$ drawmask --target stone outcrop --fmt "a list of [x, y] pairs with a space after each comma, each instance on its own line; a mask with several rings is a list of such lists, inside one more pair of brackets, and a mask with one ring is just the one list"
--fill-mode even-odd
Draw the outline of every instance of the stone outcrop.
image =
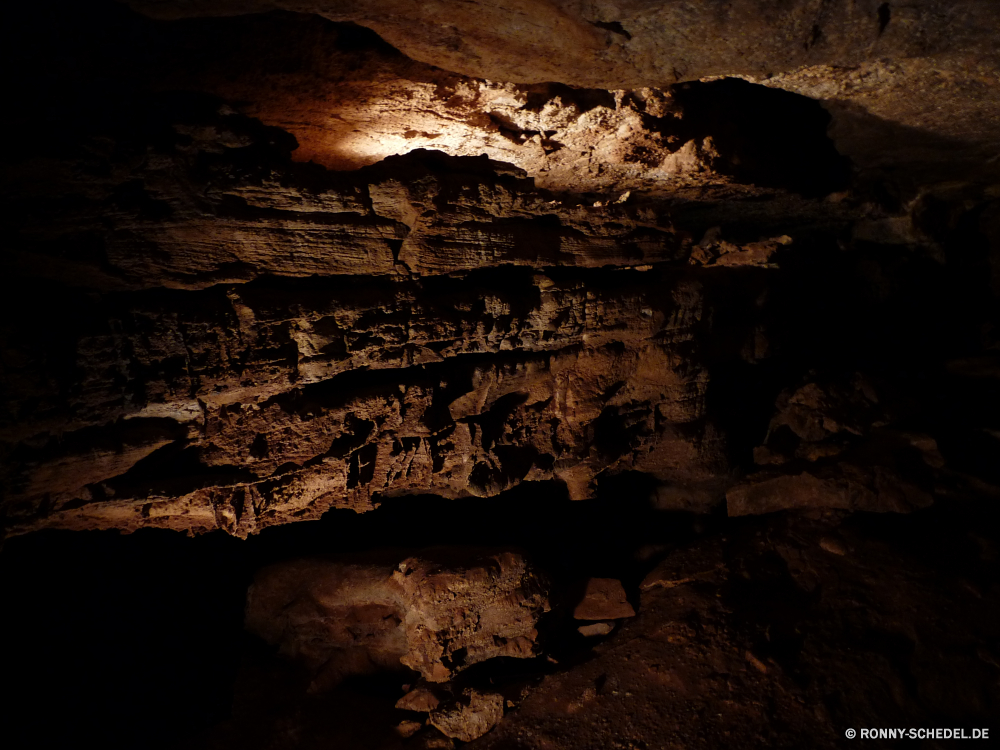
[[[371, 21], [369, 5], [216, 3], [134, 4], [153, 16], [227, 16], [159, 21], [103, 5], [93, 47], [59, 56], [28, 44], [27, 58], [55, 82], [49, 100], [77, 102], [56, 112], [38, 87], [23, 86], [16, 124], [22, 147], [3, 178], [10, 242], [4, 257], [3, 400], [0, 412], [4, 525], [7, 534], [47, 527], [225, 531], [240, 536], [337, 508], [372, 509], [384, 498], [429, 493], [450, 498], [492, 497], [525, 482], [547, 481], [573, 499], [591, 498], [603, 479], [633, 471], [650, 476], [658, 508], [710, 511], [749, 463], [746, 447], [761, 437], [733, 424], [743, 376], [763, 404], [813, 364], [785, 358], [785, 374], [737, 371], [782, 357], [802, 335], [818, 342], [831, 334], [788, 325], [809, 302], [788, 293], [823, 279], [808, 263], [834, 268], [830, 237], [837, 236], [860, 268], [852, 288], [882, 289], [893, 272], [868, 252], [872, 244], [908, 253], [905, 264], [948, 263], [955, 285], [970, 283], [954, 248], [968, 245], [961, 222], [980, 221], [977, 237], [992, 237], [995, 196], [978, 171], [961, 184], [932, 185], [945, 173], [899, 173], [906, 160], [856, 161], [857, 181], [825, 133], [830, 118], [816, 102], [775, 86], [823, 97], [823, 81], [851, 78], [829, 95], [868, 97], [876, 109], [898, 70], [961, 63], [928, 28], [937, 4], [928, 0], [919, 11], [891, 8], [883, 29], [857, 34], [882, 8], [825, 9], [814, 45], [763, 71], [731, 37], [683, 66], [685, 75], [645, 77], [667, 66], [644, 54], [614, 60], [577, 46], [595, 80], [573, 78], [566, 59], [511, 57], [512, 45], [479, 58], [474, 71], [448, 65], [448, 49], [414, 36], [403, 47], [409, 59], [368, 31], [342, 23]], [[875, 426], [870, 450], [834, 461], [844, 437], [807, 441], [798, 464], [765, 459], [766, 470], [730, 493], [733, 512], [793, 505], [896, 508], [926, 504], [931, 485], [901, 469], [889, 444], [911, 439]], [[678, 10], [587, 10], [558, 6], [567, 23], [639, 50]], [[756, 60], [773, 40], [774, 19], [750, 1], [733, 5], [721, 21], [691, 10], [690, 28], [762, 28]], [[968, 39], [963, 54], [987, 60], [980, 33], [993, 17], [986, 4], [967, 2], [949, 16], [950, 39]], [[448, 4], [432, 10], [381, 6], [372, 27], [385, 33]], [[558, 66], [560, 84], [505, 72], [502, 64]], [[457, 37], [473, 48], [483, 28], [463, 29], [469, 8], [452, 9]], [[477, 6], [499, 16], [492, 33], [507, 34], [511, 7]], [[879, 77], [863, 73], [886, 55], [906, 60]], [[961, 141], [974, 151], [991, 139], [985, 109], [979, 134]], [[873, 124], [874, 142], [911, 142]], [[846, 63], [820, 76], [792, 68]], [[383, 144], [371, 152], [349, 155], [354, 141]], [[736, 73], [749, 80], [674, 80]], [[281, 7], [318, 15], [244, 13]], [[793, 26], [810, 14], [793, 2]]]
[[[496, 657], [525, 658], [537, 655], [538, 620], [549, 608], [547, 582], [519, 553], [451, 550], [426, 551], [395, 564], [306, 560], [279, 564], [260, 571], [247, 595], [246, 628], [313, 672], [313, 690], [322, 690], [335, 686], [347, 676], [411, 668], [431, 682], [445, 682], [467, 667]], [[400, 706], [412, 710], [435, 710], [437, 703], [415, 702]], [[462, 724], [466, 720], [445, 711], [441, 722]], [[479, 696], [472, 701], [476, 705], [486, 698]]]
[[594, 637], [607, 635], [613, 631], [614, 627], [614, 622], [600, 621], [579, 626], [577, 630], [583, 637]]
[[[995, 582], [998, 559], [993, 510], [988, 504], [963, 508], [941, 505], [890, 524], [883, 516], [834, 512], [745, 518], [676, 547], [648, 572], [640, 587], [640, 611], [604, 640], [584, 639], [576, 658], [535, 662], [536, 676], [512, 696], [501, 669], [478, 676], [481, 682], [473, 687], [419, 682], [416, 687], [390, 682], [384, 693], [366, 697], [364, 721], [353, 722], [355, 735], [344, 730], [353, 717], [346, 692], [302, 697], [267, 671], [243, 674], [233, 720], [208, 748], [265, 747], [293, 738], [294, 746], [309, 747], [333, 741], [388, 748], [447, 747], [449, 738], [417, 723], [447, 706], [452, 719], [473, 708], [472, 691], [513, 697], [502, 720], [470, 747], [552, 749], [675, 743], [694, 748], [842, 747], [844, 729], [889, 721], [898, 726], [919, 726], [923, 716], [934, 715], [945, 725], [987, 726], [1000, 701], [997, 684], [1000, 595]], [[386, 740], [381, 733], [400, 722], [403, 713], [382, 715], [377, 706], [390, 704], [397, 690], [413, 744], [397, 744], [395, 732]], [[501, 703], [495, 696], [477, 704], [498, 716]]]
[[[104, 24], [89, 30], [107, 57], [89, 63], [127, 90], [198, 91], [221, 97], [229, 109], [290, 133], [298, 144], [292, 159], [338, 170], [355, 169], [418, 149], [431, 149], [457, 156], [486, 156], [524, 169], [540, 188], [604, 203], [638, 196], [744, 198], [768, 193], [764, 188], [801, 183], [814, 195], [846, 187], [846, 164], [825, 135], [829, 117], [813, 100], [733, 78], [672, 86], [666, 81], [634, 88], [577, 88], [561, 83], [522, 83], [468, 76], [406, 58], [370, 31], [351, 24], [332, 23], [317, 16], [277, 13], [226, 19], [156, 22], [115, 6]], [[63, 91], [61, 95], [100, 101], [108, 92], [90, 92], [83, 81], [82, 92]], [[42, 48], [29, 50], [30, 64], [42, 67], [53, 64]], [[26, 122], [24, 139], [46, 141], [46, 135]], [[153, 39], [152, 51], [135, 40]], [[108, 30], [125, 27], [127, 35]]]
[[482, 693], [470, 688], [461, 698], [430, 713], [429, 723], [451, 738], [466, 742], [477, 739], [493, 729], [502, 719], [504, 700], [501, 695], [494, 693]]
[[177, 747], [228, 750], [531, 748], [833, 748], [846, 727], [983, 725], [997, 714], [1000, 402], [1000, 6], [993, 0], [606, 1], [54, 0], [5, 8], [9, 77], [0, 200], [0, 582], [9, 622], [12, 695], [0, 720], [5, 746]]

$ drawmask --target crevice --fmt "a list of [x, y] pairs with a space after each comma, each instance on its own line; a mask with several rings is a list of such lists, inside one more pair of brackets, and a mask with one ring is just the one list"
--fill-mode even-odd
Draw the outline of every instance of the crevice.
[[616, 21], [610, 22], [592, 21], [591, 23], [595, 26], [621, 36], [630, 41], [632, 39], [632, 35], [626, 30], [624, 28], [621, 23]]
[[816, 23], [812, 28], [809, 39], [804, 44], [804, 48], [808, 50], [813, 47], [822, 39], [823, 35], [821, 27]]
[[727, 78], [714, 81], [683, 84], [675, 88], [674, 96], [683, 108], [684, 116], [676, 134], [684, 141], [709, 137], [721, 157], [713, 161], [713, 168], [746, 184], [789, 189], [808, 197], [819, 197], [846, 188], [851, 176], [849, 161], [839, 153], [826, 131], [832, 118], [819, 102], [804, 96], [736, 79]]
[[260, 479], [256, 474], [242, 467], [230, 466], [208, 466], [201, 461], [201, 450], [197, 447], [178, 442], [159, 449], [137, 463], [122, 475], [106, 480], [100, 484], [111, 490], [110, 496], [132, 498], [137, 500], [148, 497], [165, 498], [180, 497], [196, 490], [258, 483]]
[[878, 26], [878, 35], [881, 36], [885, 31], [891, 20], [891, 8], [889, 3], [883, 3], [877, 8]]

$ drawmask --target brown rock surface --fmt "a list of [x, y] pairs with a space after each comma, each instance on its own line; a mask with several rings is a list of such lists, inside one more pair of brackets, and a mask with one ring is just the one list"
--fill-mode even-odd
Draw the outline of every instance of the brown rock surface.
[[176, 747], [254, 750], [489, 748], [629, 750], [840, 746], [846, 726], [984, 726], [1000, 713], [996, 499], [1000, 499], [1000, 55], [1000, 7], [992, 0], [802, 0], [413, 2], [356, 0], [48, 0], [5, 8], [6, 137], [0, 194], [0, 598], [5, 604], [5, 673], [17, 688], [0, 706], [4, 747]]
[[[381, 496], [431, 491], [449, 497], [492, 496], [523, 481], [557, 479], [575, 499], [592, 496], [595, 477], [604, 471], [647, 470], [681, 486], [713, 484], [726, 469], [721, 437], [705, 418], [703, 398], [709, 374], [691, 346], [706, 314], [701, 281], [666, 270], [686, 263], [686, 240], [653, 212], [626, 207], [571, 207], [543, 200], [522, 176], [487, 160], [450, 160], [439, 155], [413, 154], [346, 177], [293, 165], [281, 148], [262, 144], [269, 134], [243, 119], [202, 112], [213, 127], [190, 130], [188, 145], [158, 157], [162, 170], [144, 177], [139, 200], [111, 213], [103, 208], [136, 167], [106, 156], [113, 180], [89, 179], [78, 209], [48, 220], [25, 187], [21, 252], [13, 254], [22, 274], [100, 289], [100, 296], [70, 293], [76, 322], [52, 342], [27, 337], [11, 318], [5, 337], [9, 356], [2, 436], [17, 458], [7, 479], [8, 527], [25, 532], [37, 521], [72, 528], [159, 526], [196, 531], [222, 528], [241, 536], [287, 520], [316, 518], [331, 507], [372, 508]], [[97, 232], [106, 250], [101, 260], [49, 264], [51, 247], [73, 247]], [[216, 146], [220, 131], [270, 152], [264, 174], [248, 178], [245, 149]], [[639, 263], [656, 267], [643, 278], [628, 268]], [[94, 451], [103, 442], [125, 446], [113, 453]], [[152, 204], [163, 217], [154, 223], [143, 217]], [[554, 267], [581, 269], [577, 274], [546, 274]], [[68, 195], [85, 188], [67, 177]]]
[[577, 630], [580, 634], [586, 637], [591, 637], [607, 635], [614, 629], [614, 624], [610, 622], [597, 622], [579, 626]]
[[[554, 481], [573, 499], [591, 498], [610, 476], [640, 471], [657, 481], [652, 493], [661, 509], [708, 511], [720, 502], [752, 438], [721, 426], [739, 386], [735, 370], [780, 356], [783, 320], [801, 313], [781, 289], [815, 283], [803, 269], [841, 235], [858, 263], [878, 266], [854, 285], [880, 290], [897, 278], [866, 251], [872, 242], [947, 260], [946, 236], [962, 223], [943, 216], [939, 205], [959, 206], [991, 235], [990, 187], [955, 183], [918, 188], [909, 182], [847, 191], [844, 161], [825, 137], [826, 116], [813, 101], [739, 80], [630, 82], [615, 61], [620, 88], [576, 89], [564, 84], [499, 82], [413, 62], [360, 29], [294, 13], [156, 23], [117, 8], [102, 27], [105, 56], [87, 50], [47, 57], [43, 44], [28, 55], [61, 86], [53, 96], [89, 102], [53, 125], [43, 100], [30, 99], [14, 121], [28, 147], [4, 173], [12, 242], [3, 260], [10, 288], [29, 292], [24, 304], [5, 294], [3, 397], [0, 425], [6, 534], [53, 526], [81, 529], [157, 527], [247, 535], [272, 525], [317, 518], [331, 508], [372, 509], [385, 497], [431, 493], [451, 498], [494, 496], [525, 482]], [[929, 486], [879, 458], [864, 459], [854, 475], [787, 466], [785, 474], [817, 477], [828, 505], [903, 507], [874, 484]], [[828, 53], [871, 67], [873, 50], [851, 35], [882, 12], [858, 6], [857, 15], [827, 8], [811, 53], [794, 49], [793, 64], [829, 65]], [[874, 39], [881, 53], [959, 64], [926, 29], [937, 5], [928, 1], [920, 12], [898, 9]], [[678, 10], [617, 10], [644, 19], [627, 40], [611, 20], [574, 7], [558, 10], [590, 33], [640, 46]], [[777, 43], [772, 15], [743, 2], [719, 20], [691, 10], [691, 28], [764, 28], [754, 55]], [[947, 22], [975, 57], [992, 10], [967, 2]], [[803, 442], [798, 460], [811, 462], [835, 455], [850, 429]], [[877, 97], [895, 78], [861, 72], [836, 94]], [[419, 151], [345, 174], [318, 166], [353, 167], [420, 146], [495, 157], [455, 159]], [[262, 6], [206, 3], [172, 5], [171, 15], [240, 14]], [[366, 3], [331, 10], [305, 4], [290, 9], [364, 22]], [[419, 12], [394, 5], [378, 14], [387, 29]], [[385, 145], [356, 159], [345, 151], [354, 137]], [[733, 37], [698, 54], [731, 60]], [[146, 54], [122, 28], [155, 39], [156, 54]], [[56, 335], [37, 335], [17, 322], [25, 315]], [[866, 487], [858, 502], [841, 498], [845, 485]], [[749, 388], [769, 392], [768, 375], [752, 375]], [[472, 45], [479, 34], [457, 25], [455, 33]], [[92, 91], [90, 77], [110, 82]]]
[[548, 676], [494, 731], [469, 747], [482, 748], [684, 747], [689, 748], [842, 747], [844, 729], [879, 725], [920, 726], [925, 715], [947, 716], [943, 723], [985, 722], [998, 705], [994, 649], [999, 601], [995, 581], [986, 590], [959, 585], [962, 575], [984, 576], [992, 563], [969, 552], [951, 556], [935, 530], [944, 521], [925, 519], [921, 532], [895, 535], [861, 521], [838, 529], [852, 554], [830, 553], [822, 542], [831, 534], [829, 523], [787, 517], [731, 530], [725, 539], [709, 538], [668, 556], [644, 584], [640, 614], [595, 648], [593, 659]]
[[626, 593], [620, 581], [616, 579], [598, 578], [591, 578], [586, 582], [582, 600], [574, 607], [573, 614], [574, 618], [580, 620], [610, 620], [635, 616], [635, 610], [627, 600]]
[[880, 402], [872, 382], [856, 373], [849, 383], [809, 383], [794, 391], [784, 391], [777, 400], [777, 413], [772, 419], [764, 444], [753, 451], [756, 463], [765, 467], [726, 492], [729, 515], [765, 513], [788, 508], [830, 508], [884, 512], [906, 512], [931, 505], [934, 481], [945, 464], [934, 440], [928, 436], [891, 428], [892, 416]]
[[482, 693], [471, 688], [460, 698], [432, 711], [429, 717], [429, 723], [451, 738], [466, 742], [478, 739], [495, 727], [503, 717], [504, 698], [497, 693]]
[[395, 704], [396, 708], [410, 711], [428, 713], [438, 707], [441, 703], [441, 699], [437, 693], [429, 686], [425, 685], [417, 685], [410, 690], [401, 698]]
[[[834, 4], [797, 0], [777, 6], [764, 0], [693, 4], [630, 2], [479, 3], [458, 2], [412, 3], [243, 0], [130, 0], [131, 6], [158, 18], [246, 14], [280, 8], [368, 26], [412, 59], [487, 82], [541, 83], [550, 81], [596, 89], [638, 90], [719, 76], [739, 76], [822, 100], [834, 115], [833, 134], [842, 150], [872, 170], [904, 168], [923, 175], [996, 174], [995, 145], [1000, 137], [1000, 109], [992, 93], [1000, 77], [995, 37], [1000, 24], [1000, 12], [991, 0], [922, 0], [902, 5], [871, 0]], [[381, 148], [378, 130], [361, 127], [351, 137], [361, 148]], [[415, 137], [443, 136], [441, 127], [394, 129], [393, 141], [412, 131]], [[473, 96], [479, 85], [454, 89], [456, 97]], [[321, 116], [307, 117], [307, 128], [326, 128]], [[545, 134], [539, 130], [540, 142], [531, 148], [544, 151]], [[415, 115], [419, 123], [438, 119]]]
[[770, 477], [763, 472], [727, 491], [727, 505], [729, 514], [734, 516], [778, 511], [784, 509], [829, 508], [853, 511], [860, 510], [872, 512], [905, 512], [930, 505], [932, 500], [929, 494], [904, 480], [889, 469], [878, 467], [868, 470], [848, 464], [832, 467], [818, 476], [808, 472]]
[[[508, 552], [492, 554], [444, 550], [409, 558], [395, 565], [348, 563], [320, 560], [308, 560], [275, 565], [260, 572], [247, 596], [246, 628], [316, 674], [313, 689], [328, 689], [348, 676], [409, 667], [431, 682], [444, 682], [466, 667], [500, 656], [522, 658], [537, 655], [537, 621], [549, 608], [546, 584], [519, 554]], [[433, 561], [447, 559], [450, 564]]]
[[[779, 10], [762, 0], [736, 0], [721, 12], [711, 3], [686, 5], [645, 3], [638, 0], [581, 4], [566, 0], [541, 4], [444, 1], [416, 6], [405, 2], [376, 3], [364, 0], [348, 3], [305, 0], [132, 0], [129, 4], [157, 17], [172, 18], [199, 15], [235, 15], [282, 7], [298, 12], [313, 12], [336, 21], [351, 21], [369, 26], [410, 56], [448, 69], [499, 80], [526, 81], [560, 80], [579, 86], [644, 85], [654, 79], [675, 81], [722, 74], [772, 72], [825, 63], [851, 66], [879, 57], [915, 57], [958, 48], [981, 54], [992, 50], [986, 30], [997, 27], [997, 10], [988, 1], [970, 0], [945, 5], [937, 0], [921, 0], [887, 15], [875, 0], [839, 5], [819, 11], [810, 2], [790, 2]], [[946, 7], [952, 14], [941, 18]]]

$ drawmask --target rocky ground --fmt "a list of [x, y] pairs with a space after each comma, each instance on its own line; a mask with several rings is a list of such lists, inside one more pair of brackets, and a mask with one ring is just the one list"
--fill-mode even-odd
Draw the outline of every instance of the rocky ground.
[[[516, 543], [552, 573], [544, 582], [548, 605], [536, 610], [534, 647], [474, 664], [448, 675], [414, 671], [371, 656], [399, 621], [422, 622], [391, 606], [373, 604], [372, 586], [339, 570], [340, 585], [289, 559], [296, 553], [316, 562], [323, 549], [346, 550], [357, 572], [375, 533], [388, 543], [423, 534], [432, 542], [455, 534], [433, 505], [422, 507], [422, 519], [396, 515], [397, 532], [369, 516], [332, 516], [311, 533], [267, 532], [247, 542], [212, 536], [188, 541], [165, 532], [141, 531], [130, 537], [34, 535], [11, 540], [4, 552], [4, 592], [9, 611], [19, 613], [6, 630], [22, 646], [10, 662], [21, 685], [8, 723], [14, 742], [64, 743], [85, 735], [115, 746], [295, 748], [427, 748], [460, 746], [502, 748], [650, 748], [851, 746], [842, 736], [847, 727], [994, 727], [1000, 698], [996, 514], [980, 502], [959, 502], [898, 516], [798, 511], [736, 520], [652, 515], [648, 510], [584, 518], [555, 505], [547, 519], [570, 525], [579, 540], [560, 539], [560, 525], [531, 536], [515, 523], [500, 523], [489, 540]], [[280, 654], [255, 636], [239, 637], [246, 584], [260, 570], [253, 590], [314, 591], [283, 611], [298, 624], [284, 632]], [[508, 611], [477, 599], [475, 592], [499, 591], [466, 565], [466, 584], [446, 588], [472, 592], [456, 606], [468, 640], [510, 625]], [[588, 592], [581, 575], [621, 582], [625, 601]], [[251, 596], [248, 628], [274, 643], [261, 624], [258, 593]], [[60, 722], [24, 721], [37, 714], [36, 701], [61, 710]], [[464, 569], [452, 553], [448, 576]], [[951, 747], [951, 742], [923, 741], [921, 747]], [[389, 630], [372, 628], [393, 612]], [[288, 583], [275, 590], [275, 574], [282, 571]]]

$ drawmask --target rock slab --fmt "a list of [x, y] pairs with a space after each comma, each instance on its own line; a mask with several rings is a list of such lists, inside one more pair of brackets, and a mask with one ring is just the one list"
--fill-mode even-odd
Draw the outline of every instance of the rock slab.
[[540, 617], [550, 609], [547, 583], [520, 553], [508, 552], [450, 551], [410, 557], [394, 565], [386, 562], [352, 563], [319, 559], [295, 561], [268, 567], [259, 573], [247, 596], [246, 628], [314, 672], [313, 690], [331, 687], [347, 676], [410, 667], [430, 682], [443, 682], [467, 667], [494, 657], [528, 658], [538, 654], [536, 626]]

